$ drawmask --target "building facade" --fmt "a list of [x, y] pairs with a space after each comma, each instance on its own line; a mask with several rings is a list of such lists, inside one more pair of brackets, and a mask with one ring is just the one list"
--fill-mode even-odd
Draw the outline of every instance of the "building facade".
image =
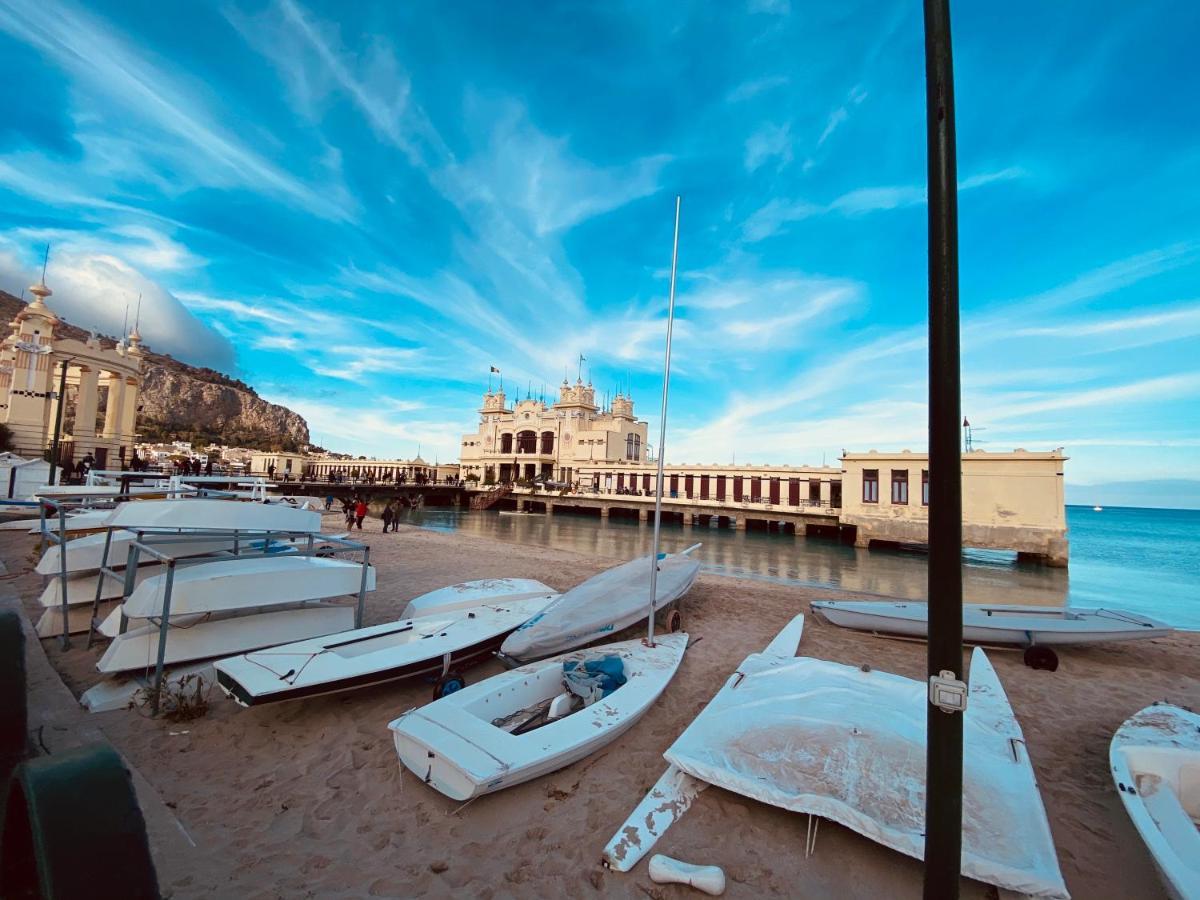
[[[1024, 555], [1040, 558], [1050, 565], [1068, 565], [1064, 488], [1064, 465], [1067, 458], [1061, 448], [1043, 453], [1018, 449], [1007, 453], [973, 450], [962, 455], [963, 546], [1008, 548]], [[856, 546], [867, 547], [872, 541], [922, 544], [927, 541], [929, 486], [928, 454], [905, 451], [890, 454], [873, 451], [842, 456], [842, 524], [856, 527]]]
[[[144, 353], [136, 326], [127, 343], [108, 346], [93, 334], [85, 342], [55, 335], [61, 320], [44, 302], [53, 292], [42, 282], [29, 289], [35, 298], [12, 320], [10, 333], [0, 344], [0, 418], [12, 432], [15, 451], [26, 457], [39, 457], [51, 446], [57, 425], [60, 433], [59, 464], [67, 466], [91, 453], [97, 468], [122, 468], [133, 456]], [[66, 369], [65, 396], [59, 397], [64, 365]]]
[[559, 400], [551, 405], [529, 398], [516, 402], [510, 409], [504, 390], [484, 394], [478, 431], [463, 436], [460, 452], [460, 470], [462, 478], [482, 484], [504, 483], [520, 479], [546, 478], [569, 484], [577, 483], [583, 469], [606, 463], [619, 463], [636, 467], [648, 462], [647, 422], [635, 418], [632, 398], [618, 393], [607, 411], [596, 405], [594, 387], [579, 380], [573, 386], [565, 380], [559, 388]]

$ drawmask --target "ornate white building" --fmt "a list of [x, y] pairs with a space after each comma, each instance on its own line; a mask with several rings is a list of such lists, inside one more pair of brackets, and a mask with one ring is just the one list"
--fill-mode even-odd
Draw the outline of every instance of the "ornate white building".
[[565, 380], [559, 388], [559, 400], [551, 405], [528, 397], [509, 408], [504, 390], [484, 393], [478, 432], [463, 436], [460, 455], [461, 477], [476, 476], [481, 483], [505, 482], [518, 478], [547, 477], [574, 484], [582, 467], [606, 462], [639, 465], [648, 461], [647, 423], [635, 418], [632, 399], [618, 392], [607, 412], [596, 405], [594, 387], [579, 380], [573, 386]]

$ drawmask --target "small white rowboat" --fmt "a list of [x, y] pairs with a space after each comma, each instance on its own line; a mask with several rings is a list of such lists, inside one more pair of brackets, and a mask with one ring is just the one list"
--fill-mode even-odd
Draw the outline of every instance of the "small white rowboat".
[[1170, 895], [1185, 900], [1200, 899], [1200, 715], [1177, 706], [1162, 704], [1143, 709], [1125, 722], [1115, 734], [1110, 747], [1110, 763], [1114, 780], [1125, 808], [1152, 856]]
[[472, 609], [483, 604], [505, 604], [541, 597], [547, 602], [559, 595], [556, 591], [539, 581], [531, 579], [506, 578], [502, 579], [486, 579], [456, 584], [429, 592], [411, 600], [401, 614], [401, 619], [406, 619], [450, 612], [455, 610]]
[[[168, 628], [165, 663], [170, 664], [230, 655], [282, 643], [287, 643], [346, 630], [353, 626], [355, 611], [353, 607], [317, 604], [305, 607], [201, 621], [185, 626], [172, 625]], [[130, 630], [114, 638], [96, 666], [101, 673], [110, 673], [150, 668], [156, 664], [160, 630], [156, 623]]]
[[[611, 635], [646, 618], [648, 614], [651, 557], [646, 556], [622, 564], [600, 573], [559, 596], [537, 616], [510, 635], [501, 648], [504, 654], [518, 660], [536, 659], [584, 645]], [[658, 610], [680, 598], [690, 589], [699, 572], [699, 563], [687, 556], [698, 544], [681, 553], [663, 556], [659, 559], [654, 609]]]
[[[689, 640], [683, 632], [658, 637], [653, 648], [638, 640], [580, 650], [508, 671], [448, 695], [424, 707], [408, 711], [389, 724], [401, 764], [446, 796], [462, 801], [537, 778], [578, 761], [617, 738], [636, 723], [660, 695], [677, 670]], [[564, 663], [600, 659], [607, 656], [620, 658], [626, 682], [607, 695], [576, 711], [555, 716], [569, 707], [571, 695], [564, 687]], [[540, 717], [546, 724], [529, 728]]]
[[[42, 575], [59, 575], [61, 555], [65, 547], [68, 573], [85, 573], [98, 571], [101, 565], [107, 533], [96, 533], [69, 540], [64, 544], [49, 546], [34, 570]], [[234, 548], [234, 541], [223, 538], [198, 536], [190, 537], [185, 533], [178, 535], [169, 535], [170, 541], [160, 541], [148, 536], [146, 542], [176, 558], [201, 555]], [[137, 540], [136, 535], [129, 531], [114, 531], [108, 555], [108, 566], [115, 568], [126, 566], [130, 545]], [[140, 562], [148, 563], [156, 561], [142, 553]]]
[[319, 532], [321, 527], [321, 514], [315, 511], [297, 509], [287, 505], [210, 499], [142, 501], [123, 503], [110, 513], [106, 525], [129, 529], [148, 528], [168, 528], [252, 531], [276, 531]]
[[[277, 605], [323, 599], [359, 593], [364, 571], [360, 563], [337, 559], [294, 555], [280, 555], [246, 559], [228, 559], [177, 567], [171, 591], [171, 616]], [[145, 618], [161, 615], [165, 599], [166, 574], [160, 574], [145, 580], [135, 588], [123, 605], [125, 614], [131, 618]], [[366, 591], [375, 590], [375, 568], [367, 566]]]
[[[1022, 646], [1083, 644], [1156, 638], [1170, 634], [1173, 629], [1166, 623], [1124, 610], [1003, 605], [968, 605], [963, 605], [963, 639], [975, 643], [1017, 644]], [[833, 624], [854, 629], [920, 637], [927, 637], [928, 605], [919, 602], [851, 601], [812, 601], [812, 608]]]
[[244, 707], [332, 693], [415, 676], [441, 674], [446, 682], [466, 683], [458, 670], [495, 652], [504, 637], [544, 606], [546, 599], [539, 597], [508, 603], [487, 604], [464, 610], [406, 619], [335, 634], [325, 638], [288, 644], [216, 662], [217, 684], [229, 696]]

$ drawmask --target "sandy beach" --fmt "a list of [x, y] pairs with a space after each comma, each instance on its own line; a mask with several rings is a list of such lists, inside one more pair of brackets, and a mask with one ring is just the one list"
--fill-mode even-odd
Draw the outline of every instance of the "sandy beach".
[[[643, 862], [628, 875], [605, 872], [598, 861], [604, 844], [665, 768], [661, 754], [748, 653], [759, 649], [819, 592], [779, 584], [703, 575], [683, 603], [685, 629], [696, 639], [674, 681], [646, 718], [621, 739], [584, 761], [544, 778], [482, 798], [462, 808], [400, 770], [386, 725], [397, 714], [431, 699], [428, 684], [406, 682], [244, 711], [213, 690], [208, 716], [183, 724], [149, 719], [132, 710], [61, 718], [60, 730], [88, 731], [111, 742], [138, 773], [142, 804], [157, 811], [148, 819], [163, 891], [172, 897], [669, 897], [700, 896], [684, 888], [653, 885]], [[1108, 772], [1108, 740], [1125, 718], [1157, 699], [1200, 707], [1200, 634], [1182, 633], [1167, 639], [1062, 652], [1057, 673], [1027, 669], [1016, 651], [990, 654], [1026, 735], [1068, 887], [1077, 898], [1154, 897], [1162, 893], [1152, 862], [1121, 806]], [[683, 860], [723, 866], [728, 876], [728, 897], [918, 897], [922, 866], [830, 822], [822, 824], [814, 857], [803, 858], [806, 819], [712, 788], [655, 848]], [[367, 597], [367, 625], [396, 618], [408, 599], [439, 586], [486, 577], [533, 577], [563, 590], [618, 561], [408, 527], [383, 536], [375, 519], [363, 534], [378, 570], [378, 590]], [[838, 629], [810, 614], [800, 651], [806, 655], [924, 678], [924, 644], [881, 639]], [[33, 618], [43, 580], [31, 572], [38, 544], [30, 535], [0, 533], [6, 585]], [[66, 653], [53, 641], [41, 642], [49, 662], [75, 697], [97, 681], [98, 649], [84, 650], [81, 639]], [[32, 684], [31, 709], [62, 703], [62, 685], [45, 677]], [[964, 897], [996, 896], [989, 887], [964, 882]], [[494, 662], [467, 672], [470, 683], [500, 669]]]

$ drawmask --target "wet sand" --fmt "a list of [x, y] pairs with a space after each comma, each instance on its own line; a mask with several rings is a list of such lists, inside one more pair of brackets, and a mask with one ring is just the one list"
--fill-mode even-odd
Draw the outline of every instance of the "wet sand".
[[[661, 755], [746, 655], [760, 649], [819, 592], [783, 585], [703, 574], [683, 603], [684, 626], [696, 639], [672, 684], [643, 720], [608, 748], [553, 775], [476, 800], [462, 808], [399, 769], [386, 724], [400, 712], [429, 701], [430, 685], [407, 682], [243, 711], [214, 690], [207, 717], [179, 725], [146, 718], [132, 710], [82, 716], [74, 727], [100, 733], [120, 751], [156, 796], [141, 799], [171, 812], [149, 817], [162, 889], [172, 897], [645, 897], [700, 896], [686, 888], [650, 883], [644, 861], [627, 875], [604, 872], [599, 863], [602, 847], [666, 767]], [[1110, 736], [1127, 716], [1158, 699], [1200, 706], [1200, 634], [1182, 634], [1166, 639], [1062, 652], [1057, 674], [1025, 668], [1017, 651], [990, 654], [1024, 730], [1068, 887], [1076, 898], [1154, 897], [1163, 894], [1152, 862], [1121, 806], [1109, 775], [1107, 758]], [[920, 897], [921, 865], [830, 822], [822, 823], [814, 857], [804, 859], [805, 818], [715, 789], [706, 791], [654, 849], [681, 859], [724, 867], [730, 897]], [[532, 577], [563, 590], [618, 561], [559, 550], [523, 547], [471, 535], [437, 533], [408, 527], [384, 536], [374, 519], [363, 534], [378, 570], [378, 590], [367, 597], [366, 624], [388, 621], [414, 596], [451, 583], [489, 577]], [[925, 645], [848, 632], [808, 615], [801, 653], [923, 679]], [[37, 540], [18, 533], [0, 533], [0, 554], [10, 573], [3, 579], [35, 619], [42, 578], [31, 573]], [[40, 644], [64, 683], [76, 696], [99, 679], [94, 668], [100, 649], [63, 651], [51, 639]], [[48, 686], [32, 685], [31, 707], [51, 702]], [[466, 673], [471, 683], [500, 670], [494, 661]], [[189, 839], [157, 833], [173, 815]], [[964, 881], [964, 897], [995, 896], [988, 887]], [[335, 516], [326, 518], [326, 531], [340, 530]]]

